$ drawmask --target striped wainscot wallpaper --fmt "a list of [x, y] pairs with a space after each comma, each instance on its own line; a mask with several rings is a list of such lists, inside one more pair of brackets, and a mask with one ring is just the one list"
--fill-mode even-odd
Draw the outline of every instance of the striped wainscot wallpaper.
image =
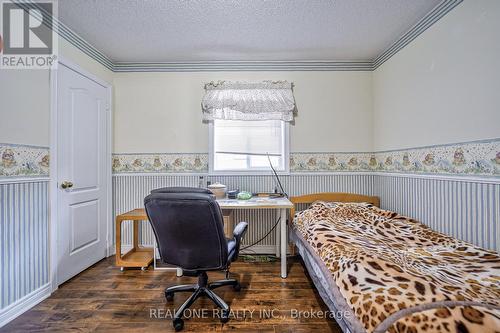
[[48, 288], [49, 278], [48, 207], [48, 179], [44, 180], [22, 180], [18, 182], [8, 182], [0, 183], [0, 287], [0, 313], [7, 316], [9, 311], [17, 302], [22, 300], [38, 290]]
[[390, 174], [374, 174], [374, 191], [380, 198], [382, 208], [394, 211], [411, 217], [424, 223], [433, 229], [480, 246], [500, 252], [500, 179], [463, 179], [455, 177], [449, 179], [432, 176], [398, 175]]
[[[139, 175], [135, 174], [125, 175], [113, 176], [113, 189], [114, 211], [116, 215], [137, 207], [142, 207], [144, 198], [152, 189], [167, 186], [198, 186], [199, 175], [190, 174], [180, 175]], [[313, 174], [307, 175], [299, 174], [280, 177], [285, 189], [290, 195], [296, 195], [308, 193], [333, 191], [342, 192], [351, 192], [372, 195], [373, 176], [368, 174]], [[249, 221], [249, 229], [244, 240], [244, 244], [252, 244], [266, 234], [274, 224], [276, 219], [274, 210], [237, 210], [234, 217], [236, 222], [241, 221]], [[231, 189], [237, 188], [249, 191], [272, 191], [276, 185], [273, 176], [208, 176], [204, 175], [204, 181], [221, 182]], [[274, 231], [260, 243], [249, 250], [258, 253], [274, 253], [275, 236]], [[140, 231], [142, 244], [149, 245], [154, 244], [154, 236], [148, 223], [143, 223]], [[122, 243], [132, 245], [132, 237], [131, 223], [124, 227]]]

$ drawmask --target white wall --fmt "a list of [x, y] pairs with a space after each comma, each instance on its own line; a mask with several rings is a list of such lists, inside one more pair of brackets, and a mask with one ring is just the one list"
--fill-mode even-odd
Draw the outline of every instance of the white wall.
[[[8, 70], [0, 69], [0, 143], [10, 143], [43, 146], [49, 146], [50, 106], [50, 74], [48, 70]], [[106, 81], [111, 83], [113, 79], [112, 72], [86, 55], [63, 39], [59, 38], [59, 55], [79, 65], [86, 70]]]
[[12, 143], [45, 146], [49, 146], [49, 123], [50, 105], [49, 70], [26, 70], [0, 69], [0, 143]]
[[375, 71], [373, 76], [374, 102], [374, 150], [383, 150], [459, 142], [500, 137], [500, 0], [466, 0], [459, 5]]
[[208, 151], [208, 126], [201, 121], [201, 100], [204, 92], [203, 85], [207, 82], [220, 80], [247, 81], [274, 80], [287, 80], [295, 84], [294, 93], [299, 113], [291, 129], [291, 152], [370, 151], [372, 147], [372, 90], [372, 72], [199, 72], [197, 73], [115, 73], [114, 80], [115, 98], [114, 151], [118, 153], [159, 152], [202, 153]]

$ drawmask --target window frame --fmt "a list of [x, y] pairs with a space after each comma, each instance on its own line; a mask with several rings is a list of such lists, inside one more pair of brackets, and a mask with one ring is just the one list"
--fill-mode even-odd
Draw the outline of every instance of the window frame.
[[[214, 161], [215, 157], [214, 148], [214, 144], [215, 126], [214, 121], [209, 121], [209, 154], [208, 158], [209, 175], [268, 175], [272, 174], [272, 170], [270, 168], [265, 170], [255, 170], [257, 169], [249, 170], [214, 170]], [[290, 175], [290, 143], [289, 122], [283, 120], [284, 130], [284, 170], [275, 170], [280, 175]]]

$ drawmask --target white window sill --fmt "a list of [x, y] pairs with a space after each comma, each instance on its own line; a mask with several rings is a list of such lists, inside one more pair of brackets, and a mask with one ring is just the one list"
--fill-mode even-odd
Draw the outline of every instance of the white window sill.
[[[271, 176], [275, 177], [274, 176], [273, 172], [269, 170], [260, 171], [256, 170], [250, 171], [232, 171], [228, 170], [226, 171], [209, 171], [208, 176]], [[290, 175], [290, 171], [277, 171], [278, 176], [288, 176]]]

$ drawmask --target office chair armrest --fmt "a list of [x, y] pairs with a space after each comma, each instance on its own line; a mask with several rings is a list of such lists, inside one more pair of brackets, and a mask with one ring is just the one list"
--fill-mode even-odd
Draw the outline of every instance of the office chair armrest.
[[234, 229], [233, 234], [234, 238], [236, 242], [236, 249], [239, 249], [240, 244], [241, 240], [245, 233], [247, 228], [248, 224], [247, 222], [239, 222]]

